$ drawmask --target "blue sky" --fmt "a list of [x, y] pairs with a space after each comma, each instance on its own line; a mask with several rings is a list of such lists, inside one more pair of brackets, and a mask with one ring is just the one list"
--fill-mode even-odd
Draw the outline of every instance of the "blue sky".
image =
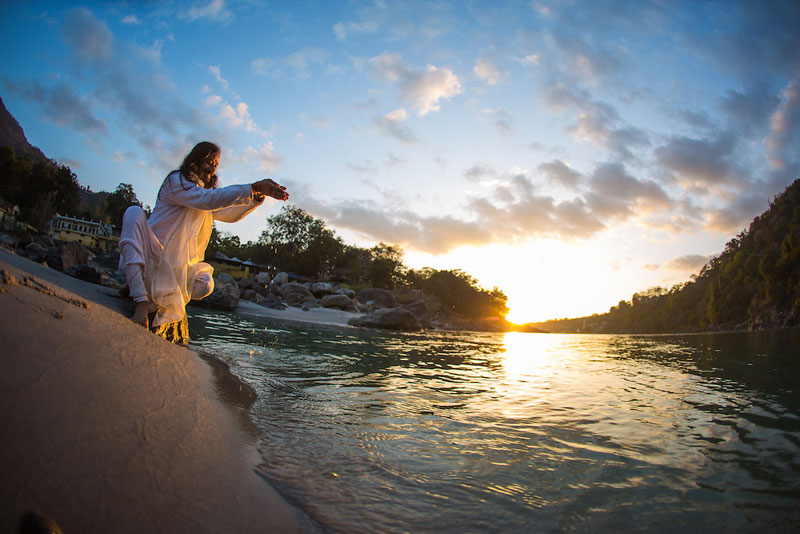
[[[119, 182], [131, 183], [142, 202], [153, 206], [160, 182], [198, 140], [213, 140], [224, 148], [219, 172], [223, 185], [270, 177], [288, 186], [293, 203], [323, 219], [347, 242], [368, 247], [381, 241], [402, 246], [410, 267], [463, 268], [487, 287], [500, 286], [510, 298], [512, 320], [537, 320], [602, 312], [641, 289], [685, 281], [800, 174], [800, 4], [793, 1], [735, 1], [285, 2], [204, 0], [181, 2], [3, 2], [0, 41], [7, 52], [0, 70], [0, 95], [33, 144], [74, 171], [92, 190], [113, 190]], [[219, 228], [255, 240], [279, 206], [267, 203], [243, 222]]]

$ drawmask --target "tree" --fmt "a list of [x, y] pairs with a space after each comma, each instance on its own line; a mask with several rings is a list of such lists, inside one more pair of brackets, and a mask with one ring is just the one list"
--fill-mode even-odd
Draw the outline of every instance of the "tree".
[[381, 242], [379, 245], [370, 248], [371, 262], [369, 269], [369, 281], [373, 287], [388, 289], [394, 289], [395, 286], [402, 281], [404, 266], [402, 261], [403, 255], [402, 249]]
[[124, 183], [120, 183], [115, 190], [107, 198], [104, 204], [104, 210], [106, 215], [109, 219], [110, 223], [117, 228], [121, 229], [123, 216], [125, 212], [129, 207], [134, 205], [138, 206], [142, 206], [133, 189], [132, 185]]
[[329, 273], [336, 264], [338, 259], [344, 252], [345, 246], [341, 239], [331, 230], [327, 228], [324, 221], [293, 205], [283, 207], [279, 213], [267, 219], [268, 227], [262, 232], [259, 242], [271, 252], [270, 256], [271, 262], [282, 269], [306, 276], [319, 278]]

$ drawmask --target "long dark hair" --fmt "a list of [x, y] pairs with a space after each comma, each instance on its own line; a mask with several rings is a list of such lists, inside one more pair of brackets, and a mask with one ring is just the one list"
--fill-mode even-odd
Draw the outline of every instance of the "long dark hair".
[[[213, 154], [222, 152], [216, 144], [206, 141], [203, 142], [197, 143], [194, 147], [184, 159], [179, 169], [178, 169], [182, 176], [187, 178], [192, 174], [199, 176], [200, 172], [200, 164], [206, 159], [210, 158]], [[212, 189], [217, 187], [218, 183], [218, 178], [215, 172], [209, 178], [209, 182], [204, 184], [205, 189]]]
[[[199, 165], [204, 159], [209, 158], [213, 154], [222, 152], [216, 144], [207, 141], [203, 141], [195, 145], [194, 147], [184, 159], [179, 169], [171, 171], [166, 178], [175, 172], [179, 173], [182, 186], [185, 190], [189, 190], [193, 186], [195, 178], [190, 178], [190, 176], [198, 177], [200, 173]], [[209, 177], [209, 182], [202, 185], [207, 189], [215, 189], [218, 185], [218, 177], [215, 173]], [[157, 201], [168, 180], [165, 179], [157, 195]], [[184, 185], [183, 180], [189, 183]]]

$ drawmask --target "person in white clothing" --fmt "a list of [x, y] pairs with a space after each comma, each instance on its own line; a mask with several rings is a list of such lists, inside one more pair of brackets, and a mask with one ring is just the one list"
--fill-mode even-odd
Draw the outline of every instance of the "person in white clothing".
[[[202, 261], [210, 238], [214, 220], [229, 222], [239, 221], [261, 204], [266, 196], [280, 200], [288, 200], [286, 188], [267, 178], [250, 184], [218, 187], [217, 169], [221, 152], [218, 146], [208, 141], [197, 144], [185, 158], [180, 168], [167, 176], [159, 191], [155, 207], [148, 219], [141, 207], [132, 205], [124, 214], [120, 242], [120, 267], [126, 274], [130, 296], [136, 302], [132, 320], [147, 327], [155, 327], [184, 319], [186, 304], [192, 299], [202, 299], [213, 292], [213, 267]], [[152, 324], [148, 324], [148, 315], [154, 313]]]

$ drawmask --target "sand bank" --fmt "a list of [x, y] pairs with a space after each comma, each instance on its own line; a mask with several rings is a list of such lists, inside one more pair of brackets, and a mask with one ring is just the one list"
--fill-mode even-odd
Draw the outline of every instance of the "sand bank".
[[0, 358], [0, 532], [12, 532], [20, 514], [32, 509], [53, 518], [66, 533], [181, 532], [296, 532], [309, 526], [254, 470], [260, 460], [255, 445], [255, 432], [243, 415], [247, 400], [239, 398], [235, 381], [223, 370], [212, 367], [193, 352], [152, 335], [125, 317], [126, 305], [112, 290], [83, 282], [0, 250]]
[[249, 301], [240, 300], [235, 312], [246, 314], [298, 322], [306, 322], [329, 325], [346, 326], [351, 318], [364, 316], [362, 313], [358, 313], [348, 312], [336, 309], [326, 308], [315, 308], [307, 311], [294, 307], [289, 307], [283, 310], [278, 310], [264, 307]]

